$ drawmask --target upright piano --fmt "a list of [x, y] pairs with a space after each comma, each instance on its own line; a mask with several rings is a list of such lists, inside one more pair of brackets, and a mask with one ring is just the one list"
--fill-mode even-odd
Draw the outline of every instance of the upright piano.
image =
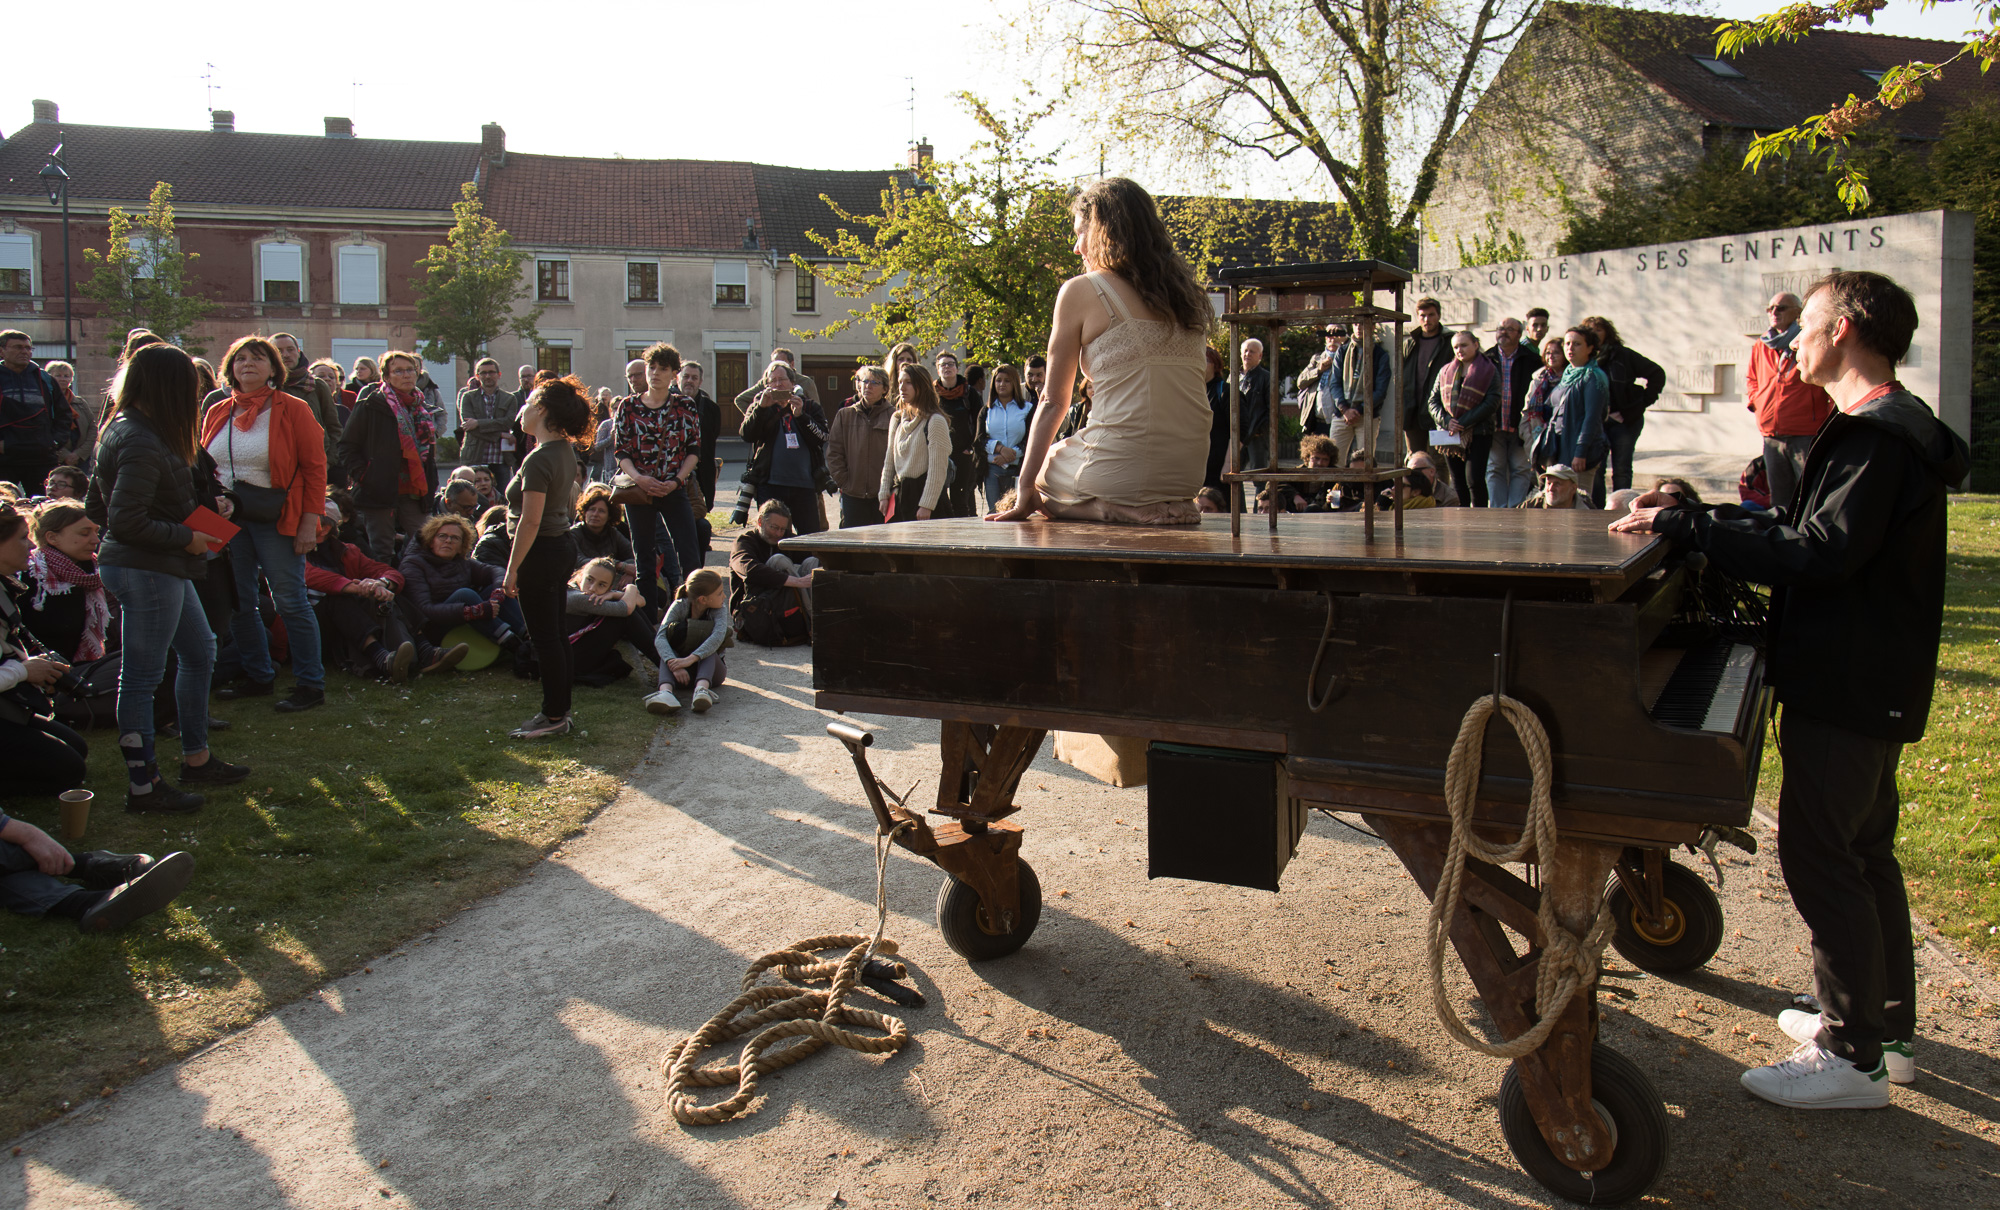
[[[1430, 894], [1438, 882], [1448, 838], [1445, 765], [1468, 706], [1497, 690], [1532, 707], [1548, 734], [1566, 887], [1537, 884], [1475, 861], [1451, 937], [1502, 1037], [1516, 1037], [1534, 1023], [1535, 904], [1551, 893], [1568, 928], [1583, 932], [1611, 893], [1642, 929], [1677, 924], [1663, 893], [1662, 851], [1748, 824], [1770, 703], [1755, 633], [1705, 611], [1699, 571], [1655, 537], [1609, 533], [1597, 511], [1439, 509], [1410, 512], [1400, 532], [1368, 535], [1355, 515], [1290, 515], [1232, 537], [1226, 516], [1181, 529], [938, 519], [789, 538], [785, 551], [821, 560], [813, 579], [814, 685], [822, 709], [939, 719], [942, 769], [930, 821], [884, 795], [865, 765], [865, 734], [841, 727], [881, 826], [948, 872], [939, 925], [954, 949], [975, 960], [1010, 953], [1031, 933], [1040, 904], [1012, 794], [1048, 730], [1132, 737], [1148, 744], [1151, 873], [1275, 888], [1311, 807], [1361, 813]], [[1594, 991], [1573, 999], [1548, 1041], [1509, 1073], [1522, 1093], [1508, 1138], [1527, 1169], [1564, 1196], [1634, 1198], [1658, 1170], [1642, 1140], [1666, 1128], [1642, 1073], [1596, 1046]], [[1530, 801], [1531, 767], [1506, 724], [1487, 729], [1475, 816], [1484, 836], [1518, 835]], [[1517, 954], [1499, 924], [1532, 944]], [[1612, 1095], [1637, 1078], [1637, 1095]]]

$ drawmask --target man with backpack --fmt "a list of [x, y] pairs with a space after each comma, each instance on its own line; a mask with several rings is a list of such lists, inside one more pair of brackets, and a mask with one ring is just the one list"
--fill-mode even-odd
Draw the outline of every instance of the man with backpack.
[[737, 633], [746, 641], [768, 646], [790, 646], [811, 642], [810, 575], [820, 565], [815, 557], [797, 563], [777, 548], [791, 532], [792, 510], [776, 497], [762, 502], [754, 522], [737, 537], [730, 556], [731, 579], [730, 610]]

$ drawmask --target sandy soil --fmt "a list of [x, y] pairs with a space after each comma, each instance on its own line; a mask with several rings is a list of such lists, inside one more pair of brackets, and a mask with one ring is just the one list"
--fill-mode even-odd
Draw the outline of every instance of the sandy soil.
[[[1543, 1205], [1548, 1197], [1511, 1160], [1494, 1115], [1502, 1065], [1453, 1045], [1433, 1018], [1422, 979], [1422, 897], [1378, 842], [1316, 816], [1279, 894], [1145, 878], [1144, 790], [1113, 790], [1043, 756], [1023, 781], [1027, 851], [1046, 892], [1040, 932], [1020, 955], [973, 968], [945, 949], [934, 928], [935, 868], [899, 853], [889, 867], [890, 926], [930, 1003], [905, 1012], [916, 1038], [902, 1054], [881, 1058], [829, 1051], [773, 1078], [755, 1114], [719, 1128], [680, 1128], [662, 1106], [661, 1054], [728, 999], [750, 958], [800, 937], [873, 927], [872, 827], [851, 767], [812, 706], [807, 653], [740, 650], [720, 708], [668, 732], [616, 802], [522, 884], [201, 1054], [16, 1142], [0, 1176], [0, 1205], [44, 1207], [650, 1207]], [[1619, 964], [1605, 981], [1605, 1040], [1646, 1067], [1670, 1107], [1673, 1155], [1654, 1204], [1919, 1206], [2000, 1204], [1994, 1120], [2000, 1117], [2000, 990], [1939, 948], [1923, 949], [1921, 1078], [1882, 1113], [1799, 1113], [1756, 1103], [1736, 1086], [1740, 1070], [1782, 1052], [1773, 1016], [1809, 978], [1805, 939], [1766, 855], [1730, 860], [1724, 898], [1732, 934], [1706, 972], [1669, 981]], [[862, 718], [880, 731], [874, 763], [891, 785], [934, 785], [935, 725]]]

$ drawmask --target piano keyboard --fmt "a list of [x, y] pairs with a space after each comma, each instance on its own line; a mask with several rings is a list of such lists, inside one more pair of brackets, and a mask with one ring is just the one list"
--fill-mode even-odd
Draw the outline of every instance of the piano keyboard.
[[1654, 721], [1666, 725], [1734, 735], [1757, 661], [1756, 647], [1719, 638], [1710, 644], [1685, 650], [1649, 711]]

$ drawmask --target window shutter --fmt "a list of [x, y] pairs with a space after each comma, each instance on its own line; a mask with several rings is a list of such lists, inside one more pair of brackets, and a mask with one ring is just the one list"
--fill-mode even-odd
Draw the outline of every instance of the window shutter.
[[368, 306], [381, 304], [379, 261], [379, 250], [371, 246], [349, 245], [338, 249], [338, 303], [344, 306]]
[[33, 240], [31, 236], [23, 234], [0, 235], [0, 270], [14, 270], [33, 271]]

